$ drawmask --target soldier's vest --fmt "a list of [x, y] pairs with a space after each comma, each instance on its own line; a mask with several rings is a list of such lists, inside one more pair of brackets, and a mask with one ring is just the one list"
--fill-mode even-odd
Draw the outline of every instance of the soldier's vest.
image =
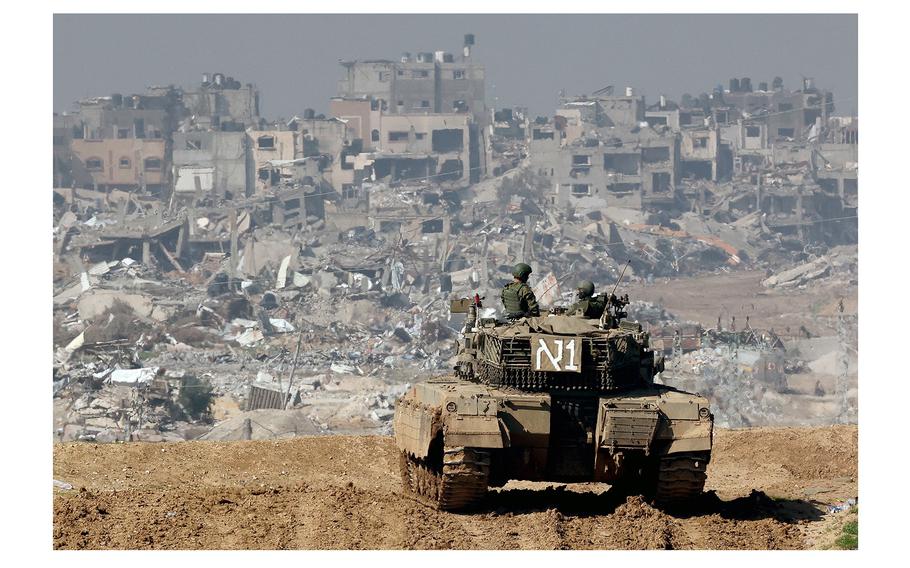
[[598, 295], [591, 298], [587, 306], [586, 315], [592, 318], [600, 318], [606, 308], [606, 301], [602, 296]]
[[503, 288], [501, 296], [505, 312], [509, 314], [520, 314], [526, 312], [527, 306], [522, 306], [521, 293], [523, 288], [530, 288], [524, 283], [513, 282], [507, 285]]

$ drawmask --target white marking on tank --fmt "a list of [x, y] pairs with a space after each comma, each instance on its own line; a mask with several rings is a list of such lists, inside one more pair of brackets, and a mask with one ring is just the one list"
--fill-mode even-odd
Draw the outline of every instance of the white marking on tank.
[[576, 356], [576, 340], [571, 338], [566, 344], [566, 350], [570, 352], [569, 357], [569, 363], [565, 367], [566, 370], [572, 371], [576, 371], [580, 368], [574, 363]]
[[563, 354], [563, 340], [559, 339], [552, 340], [553, 342], [558, 348], [558, 352], [556, 357], [554, 357], [546, 343], [543, 339], [538, 339], [539, 345], [536, 354], [538, 370], [542, 367], [541, 362], [541, 355], [543, 351], [556, 371], [560, 371], [561, 369], [559, 364], [562, 360]]

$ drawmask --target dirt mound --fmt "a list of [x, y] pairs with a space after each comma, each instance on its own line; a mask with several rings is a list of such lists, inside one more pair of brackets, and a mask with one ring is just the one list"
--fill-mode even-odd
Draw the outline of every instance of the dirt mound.
[[673, 524], [669, 516], [657, 510], [650, 505], [640, 496], [630, 496], [625, 503], [616, 509], [612, 516], [613, 524], [616, 528], [614, 537], [623, 544], [617, 548], [630, 549], [667, 549], [678, 548], [673, 544], [674, 537]]
[[[76, 489], [54, 493], [54, 547], [72, 549], [597, 549], [793, 549], [807, 546], [807, 530], [823, 522], [823, 498], [856, 492], [856, 484], [839, 476], [855, 469], [855, 463], [823, 466], [801, 462], [799, 451], [812, 458], [843, 443], [838, 459], [855, 460], [856, 427], [717, 432], [717, 450], [708, 471], [708, 491], [690, 510], [663, 512], [637, 496], [623, 496], [600, 484], [557, 485], [514, 482], [492, 492], [482, 508], [469, 516], [433, 511], [401, 495], [397, 469], [398, 454], [390, 437], [307, 437], [274, 441], [110, 444], [57, 444], [54, 450], [54, 478], [72, 484]], [[822, 497], [806, 498], [805, 491], [820, 484], [828, 488]], [[836, 478], [812, 477], [830, 473]]]
[[845, 477], [857, 478], [857, 427], [844, 425], [820, 428], [762, 428], [743, 431], [734, 430], [723, 432], [715, 441], [715, 451], [719, 460], [734, 462], [744, 466], [753, 466], [765, 470], [772, 467], [784, 470], [788, 477], [805, 480]]

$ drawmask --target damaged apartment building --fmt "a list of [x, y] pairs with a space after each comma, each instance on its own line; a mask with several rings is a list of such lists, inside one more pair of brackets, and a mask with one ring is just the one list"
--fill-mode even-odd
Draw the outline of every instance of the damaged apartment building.
[[54, 115], [54, 186], [108, 191], [114, 189], [146, 193], [152, 195], [167, 195], [172, 181], [170, 169], [171, 135], [181, 115], [179, 92], [171, 87], [152, 87], [147, 94], [126, 96], [117, 94], [80, 100], [76, 112]]
[[529, 151], [532, 169], [548, 181], [552, 190], [544, 199], [547, 205], [573, 209], [582, 214], [612, 206], [640, 209], [673, 206], [676, 197], [674, 189], [678, 181], [681, 156], [681, 136], [677, 131], [649, 128], [645, 122], [645, 100], [628, 87], [623, 95], [614, 95], [611, 89], [603, 89], [590, 96], [564, 98], [552, 120], [538, 119], [530, 125]]
[[[485, 102], [484, 67], [473, 60], [472, 53], [475, 37], [466, 33], [461, 55], [457, 55], [445, 51], [405, 53], [397, 60], [343, 60], [344, 76], [338, 83], [338, 97], [332, 101], [332, 114], [349, 123], [356, 137], [362, 141], [364, 150], [373, 155], [360, 159], [371, 161], [369, 175], [374, 179], [388, 177], [392, 183], [412, 178], [455, 179], [475, 183], [486, 173], [490, 159], [489, 135], [486, 129], [491, 120]], [[356, 177], [343, 183], [358, 184]]]
[[252, 83], [242, 84], [231, 76], [216, 72], [203, 74], [199, 85], [181, 91], [186, 116], [173, 136], [173, 160], [175, 175], [174, 193], [180, 198], [197, 200], [208, 198], [228, 199], [250, 196], [255, 193], [255, 147], [247, 131], [260, 127], [263, 122], [259, 110], [259, 91]]
[[180, 93], [184, 110], [184, 119], [173, 136], [174, 191], [178, 197], [201, 199], [205, 197], [229, 198], [251, 196], [254, 183], [253, 157], [246, 130], [260, 125], [258, 88], [249, 83], [243, 85], [232, 77], [217, 73], [203, 73], [199, 84]]
[[811, 79], [805, 79], [800, 90], [785, 90], [781, 79], [775, 77], [770, 90], [764, 81], [753, 91], [750, 78], [731, 79], [729, 90], [717, 89], [711, 95], [683, 96], [679, 105], [662, 95], [651, 107], [628, 86], [621, 96], [608, 87], [589, 95], [564, 98], [552, 119], [539, 118], [527, 126], [531, 169], [549, 182], [544, 204], [587, 214], [610, 206], [652, 211], [694, 211], [728, 221], [760, 210], [765, 229], [804, 241], [855, 242], [857, 179], [857, 120], [833, 115], [833, 94], [816, 89]]
[[765, 227], [779, 234], [795, 237], [801, 241], [856, 242], [858, 147], [858, 123], [855, 118], [834, 115], [834, 93], [816, 88], [813, 78], [804, 78], [800, 90], [786, 89], [779, 77], [774, 78], [770, 87], [762, 81], [754, 91], [748, 77], [729, 80], [729, 89], [716, 92], [704, 107], [720, 125], [723, 140], [730, 146], [734, 155], [732, 186], [702, 201], [716, 211], [760, 212]]
[[243, 85], [222, 73], [206, 74], [196, 88], [149, 87], [145, 94], [125, 95], [117, 94], [80, 100], [76, 110], [54, 115], [54, 187], [67, 187], [107, 192], [117, 190], [168, 198], [172, 191], [214, 193], [224, 196], [247, 195], [252, 182], [248, 170], [249, 160], [245, 129], [259, 124], [258, 92], [252, 84]]

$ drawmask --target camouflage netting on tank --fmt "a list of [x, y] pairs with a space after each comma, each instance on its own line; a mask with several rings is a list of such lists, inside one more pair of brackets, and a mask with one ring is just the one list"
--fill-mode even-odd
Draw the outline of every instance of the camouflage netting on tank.
[[531, 346], [529, 337], [500, 337], [487, 335], [480, 349], [477, 365], [477, 377], [480, 381], [495, 387], [509, 387], [529, 391], [608, 391], [635, 386], [643, 381], [643, 369], [650, 369], [653, 364], [653, 355], [649, 352], [643, 352], [639, 343], [630, 335], [582, 337], [581, 372], [534, 371], [531, 364]]

